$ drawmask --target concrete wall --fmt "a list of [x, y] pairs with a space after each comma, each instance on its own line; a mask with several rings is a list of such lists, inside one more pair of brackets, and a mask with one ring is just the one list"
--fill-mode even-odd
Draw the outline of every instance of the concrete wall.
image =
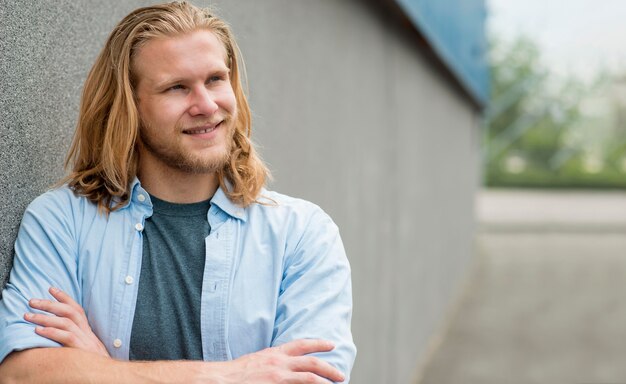
[[[478, 181], [478, 117], [471, 105], [415, 41], [415, 37], [377, 2], [350, 0], [339, 1], [225, 0], [216, 4], [222, 15], [231, 22], [246, 60], [254, 119], [254, 136], [276, 179], [271, 188], [314, 201], [330, 213], [340, 227], [352, 266], [355, 304], [353, 331], [359, 351], [353, 375], [353, 383], [408, 383], [413, 380], [428, 343], [455, 294], [470, 262], [473, 227], [473, 197]], [[0, 168], [3, 172], [0, 187], [0, 282], [6, 281], [16, 229], [25, 205], [62, 175], [62, 162], [75, 124], [80, 89], [91, 64], [113, 25], [129, 11], [150, 1], [62, 1], [34, 3], [0, 0], [0, 136]]]

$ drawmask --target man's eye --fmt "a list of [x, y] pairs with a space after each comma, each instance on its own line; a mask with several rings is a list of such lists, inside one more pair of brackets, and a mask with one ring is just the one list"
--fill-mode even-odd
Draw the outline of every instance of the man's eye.
[[177, 84], [172, 86], [171, 87], [167, 89], [170, 90], [180, 90], [184, 89], [183, 85], [179, 84]]
[[209, 78], [208, 83], [218, 82], [224, 80], [225, 78], [225, 77], [220, 75], [216, 75]]

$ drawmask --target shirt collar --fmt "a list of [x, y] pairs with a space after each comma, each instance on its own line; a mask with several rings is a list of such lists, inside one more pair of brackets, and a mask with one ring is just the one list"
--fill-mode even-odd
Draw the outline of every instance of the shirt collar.
[[[211, 205], [214, 205], [221, 210], [230, 216], [241, 220], [245, 222], [247, 218], [245, 208], [232, 202], [228, 197], [220, 185], [211, 200]], [[129, 206], [130, 202], [137, 201], [137, 195], [142, 194], [149, 195], [141, 186], [139, 179], [135, 176], [130, 186], [131, 198], [128, 204], [120, 208], [123, 209]], [[228, 190], [232, 189], [232, 184], [227, 180], [225, 180], [225, 186]]]
[[[245, 208], [232, 202], [228, 197], [222, 187], [220, 186], [215, 193], [211, 201], [211, 205], [214, 205], [230, 216], [241, 220], [245, 222], [247, 218]], [[229, 191], [233, 186], [225, 179], [225, 186]]]
[[[140, 182], [136, 176], [131, 183], [129, 188], [130, 192], [130, 197], [126, 203], [117, 210], [123, 210], [129, 207], [133, 201], [136, 201], [138, 194], [142, 193], [146, 193], [140, 185]], [[122, 199], [118, 196], [113, 196], [111, 200], [110, 205], [112, 207], [119, 203]]]

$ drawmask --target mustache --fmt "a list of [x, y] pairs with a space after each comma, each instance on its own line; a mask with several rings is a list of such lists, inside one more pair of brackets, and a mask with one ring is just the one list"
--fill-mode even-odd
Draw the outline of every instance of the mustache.
[[191, 124], [185, 126], [181, 125], [177, 128], [184, 130], [196, 129], [204, 127], [208, 125], [211, 126], [217, 126], [218, 124], [225, 125], [229, 125], [234, 118], [231, 116], [224, 116], [217, 119], [213, 118], [213, 119], [200, 120], [196, 121]]

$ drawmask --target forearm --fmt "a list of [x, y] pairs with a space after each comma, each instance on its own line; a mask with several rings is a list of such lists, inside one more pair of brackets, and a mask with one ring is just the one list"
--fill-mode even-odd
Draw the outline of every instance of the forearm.
[[211, 372], [211, 365], [217, 365], [221, 363], [212, 363], [192, 361], [126, 362], [99, 356], [95, 354], [72, 348], [38, 348], [19, 352], [15, 352], [8, 356], [0, 366], [0, 384], [27, 383], [83, 383], [87, 382], [96, 384], [105, 383], [217, 383]]

